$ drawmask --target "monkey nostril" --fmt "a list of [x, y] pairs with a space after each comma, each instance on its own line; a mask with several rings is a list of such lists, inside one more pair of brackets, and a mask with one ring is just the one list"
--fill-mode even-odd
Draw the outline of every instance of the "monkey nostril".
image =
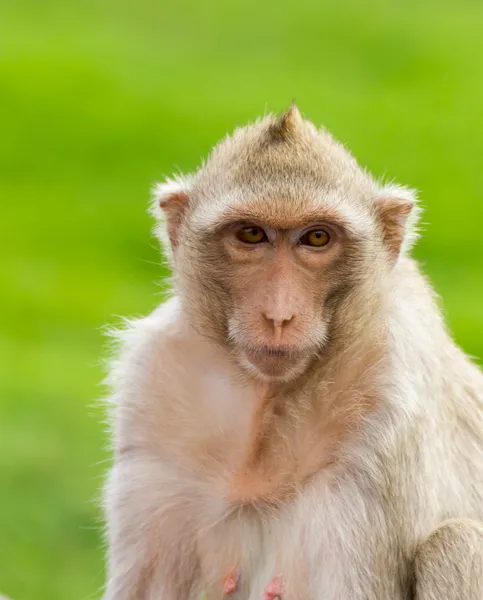
[[287, 316], [282, 318], [278, 317], [268, 316], [265, 312], [263, 315], [264, 319], [268, 322], [268, 324], [272, 326], [274, 330], [281, 330], [294, 320], [295, 315]]
[[281, 343], [287, 328], [288, 324], [291, 323], [294, 318], [294, 315], [288, 316], [284, 318], [275, 318], [266, 314], [262, 314], [273, 336], [273, 341], [277, 344]]

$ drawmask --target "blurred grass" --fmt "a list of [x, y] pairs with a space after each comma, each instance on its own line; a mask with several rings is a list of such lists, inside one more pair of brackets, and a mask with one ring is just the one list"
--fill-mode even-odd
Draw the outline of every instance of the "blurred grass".
[[103, 548], [96, 500], [107, 457], [101, 412], [91, 406], [101, 392], [102, 325], [117, 322], [115, 315], [143, 314], [155, 306], [162, 272], [146, 209], [150, 185], [173, 169], [192, 170], [220, 135], [267, 110], [283, 110], [294, 97], [307, 116], [331, 129], [374, 172], [421, 189], [427, 228], [416, 252], [444, 300], [455, 337], [470, 354], [483, 357], [483, 301], [482, 260], [483, 182], [480, 163], [483, 155], [483, 4], [477, 1], [331, 2], [264, 3], [247, 0], [242, 4], [185, 0], [177, 2], [86, 0], [80, 2], [0, 1], [0, 260], [0, 591], [19, 599], [97, 598], [103, 581]]

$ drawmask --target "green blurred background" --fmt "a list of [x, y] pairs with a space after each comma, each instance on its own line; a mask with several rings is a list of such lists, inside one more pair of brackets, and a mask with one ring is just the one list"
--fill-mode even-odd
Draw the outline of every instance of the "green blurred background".
[[87, 0], [75, 2], [56, 0], [0, 1], [0, 590], [16, 600], [98, 598], [103, 581], [103, 547], [97, 498], [108, 458], [102, 412], [94, 403], [102, 394], [103, 325], [120, 322], [116, 315], [138, 315], [150, 311], [160, 299], [161, 266], [146, 209], [151, 185], [173, 170], [192, 170], [220, 136], [267, 110], [281, 111], [294, 99], [309, 118], [330, 128], [376, 175], [386, 175], [420, 189], [424, 208], [425, 234], [416, 251], [443, 300], [455, 338], [474, 356], [483, 357], [483, 224], [483, 5], [482, 1], [328, 2], [309, 0], [282, 3], [247, 0], [240, 7], [228, 2]]

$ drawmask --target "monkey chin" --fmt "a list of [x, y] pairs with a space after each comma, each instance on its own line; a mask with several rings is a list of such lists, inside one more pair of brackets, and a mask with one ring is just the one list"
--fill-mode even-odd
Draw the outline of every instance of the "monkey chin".
[[242, 366], [252, 375], [265, 381], [274, 381], [287, 382], [301, 375], [306, 369], [310, 361], [310, 356], [300, 353], [298, 354], [278, 352], [273, 352], [265, 353], [244, 351], [240, 358]]

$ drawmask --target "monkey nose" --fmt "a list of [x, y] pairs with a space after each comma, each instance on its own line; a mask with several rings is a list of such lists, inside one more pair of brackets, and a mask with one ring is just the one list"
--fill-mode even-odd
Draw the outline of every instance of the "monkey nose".
[[263, 313], [263, 317], [268, 324], [272, 329], [277, 343], [281, 341], [284, 331], [289, 324], [294, 320], [295, 315], [293, 314], [282, 317], [278, 316], [276, 317], [267, 315], [267, 313]]

